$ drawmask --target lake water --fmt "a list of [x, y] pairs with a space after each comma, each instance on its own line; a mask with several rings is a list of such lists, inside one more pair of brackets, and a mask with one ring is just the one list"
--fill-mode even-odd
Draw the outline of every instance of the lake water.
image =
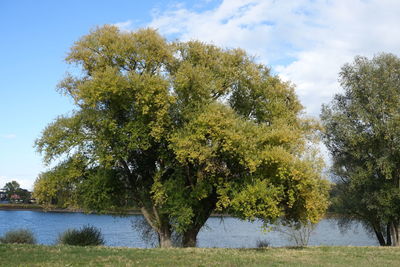
[[[37, 239], [39, 244], [54, 244], [58, 234], [69, 228], [77, 228], [89, 224], [101, 229], [105, 239], [107, 246], [139, 247], [144, 248], [153, 246], [151, 243], [143, 241], [140, 231], [136, 230], [132, 227], [133, 223], [143, 219], [142, 215], [135, 215], [124, 217], [115, 217], [108, 215], [100, 215], [77, 213], [62, 213], [31, 211], [6, 211], [0, 210], [0, 236], [10, 230], [20, 228], [27, 228], [33, 231]], [[286, 246], [295, 245], [284, 234], [274, 231], [264, 232], [261, 227], [261, 222], [249, 222], [229, 217], [211, 217], [198, 235], [198, 247], [228, 247], [233, 248], [256, 247], [258, 241], [260, 240], [268, 242], [270, 246]], [[311, 235], [309, 245], [313, 246], [317, 245], [334, 246], [377, 246], [378, 244], [375, 237], [368, 234], [359, 223], [354, 222], [351, 230], [342, 233], [338, 227], [336, 219], [324, 219], [317, 226]]]

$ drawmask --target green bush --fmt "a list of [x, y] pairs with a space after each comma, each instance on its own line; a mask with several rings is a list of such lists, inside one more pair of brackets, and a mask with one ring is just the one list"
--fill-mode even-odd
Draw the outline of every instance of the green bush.
[[30, 244], [34, 244], [36, 243], [36, 239], [32, 231], [27, 229], [15, 229], [17, 230], [13, 230], [6, 232], [4, 236], [0, 238], [0, 243], [9, 243]]
[[269, 247], [270, 243], [266, 240], [257, 240], [256, 245], [258, 248], [265, 248]]
[[57, 244], [80, 246], [92, 246], [103, 245], [104, 241], [103, 236], [100, 230], [94, 226], [86, 225], [79, 229], [69, 229], [59, 235]]

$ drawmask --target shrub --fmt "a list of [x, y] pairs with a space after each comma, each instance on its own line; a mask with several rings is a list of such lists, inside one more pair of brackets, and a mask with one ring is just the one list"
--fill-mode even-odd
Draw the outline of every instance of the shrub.
[[258, 248], [265, 248], [269, 247], [270, 244], [269, 243], [267, 240], [257, 240], [256, 244]]
[[92, 246], [103, 245], [104, 241], [103, 236], [100, 230], [94, 226], [86, 225], [79, 229], [69, 229], [59, 235], [57, 244], [80, 246]]
[[10, 243], [29, 244], [34, 244], [36, 243], [36, 239], [32, 231], [27, 229], [16, 229], [18, 230], [13, 230], [6, 232], [4, 236], [0, 238], [0, 243]]
[[277, 225], [274, 229], [282, 234], [287, 236], [288, 240], [294, 242], [294, 245], [298, 247], [303, 247], [308, 246], [309, 241], [312, 234], [316, 227], [316, 226], [317, 225], [310, 222], [301, 223], [303, 222], [292, 222], [294, 223], [289, 223], [278, 226]]

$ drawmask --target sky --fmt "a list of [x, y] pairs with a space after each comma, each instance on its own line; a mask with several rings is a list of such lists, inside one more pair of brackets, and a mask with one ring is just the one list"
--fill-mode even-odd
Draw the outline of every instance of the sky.
[[124, 31], [132, 31], [145, 27], [155, 28], [169, 40], [199, 40], [226, 48], [243, 48], [259, 62], [268, 66], [284, 80], [292, 82], [296, 87], [296, 92], [305, 108], [306, 115], [318, 117], [323, 103], [327, 104], [335, 94], [342, 92], [337, 78], [341, 67], [346, 63], [350, 63], [357, 55], [370, 57], [384, 51], [400, 56], [400, 1], [396, 0], [250, 0], [220, 0], [176, 1], [94, 0], [35, 0], [0, 0], [0, 189], [7, 182], [15, 180], [24, 188], [32, 190], [33, 184], [39, 173], [48, 169], [42, 163], [42, 156], [35, 151], [34, 143], [45, 127], [59, 115], [68, 114], [74, 107], [72, 101], [55, 90], [57, 84], [72, 67], [65, 64], [64, 59], [73, 43], [99, 25], [114, 24]]

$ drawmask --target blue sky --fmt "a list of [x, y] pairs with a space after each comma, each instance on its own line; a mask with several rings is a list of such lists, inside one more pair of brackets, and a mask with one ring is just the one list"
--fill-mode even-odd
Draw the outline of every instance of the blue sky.
[[151, 9], [163, 5], [156, 1], [140, 1], [27, 1], [1, 0], [0, 5], [0, 34], [1, 38], [0, 47], [1, 62], [0, 69], [0, 188], [9, 180], [14, 179], [30, 189], [39, 172], [44, 170], [40, 155], [35, 152], [33, 146], [34, 140], [38, 137], [45, 126], [57, 116], [68, 112], [73, 108], [71, 101], [57, 93], [55, 89], [56, 85], [68, 69], [63, 60], [70, 46], [81, 36], [97, 25], [115, 23], [129, 19], [137, 21], [138, 27], [147, 22], [151, 19]]
[[171, 39], [178, 38], [182, 40], [198, 39], [224, 47], [240, 47], [245, 49], [259, 61], [268, 65], [283, 79], [293, 82], [308, 115], [318, 116], [321, 104], [329, 101], [334, 93], [341, 92], [337, 80], [337, 74], [344, 63], [349, 62], [357, 55], [371, 56], [380, 52], [390, 52], [400, 55], [400, 36], [398, 32], [400, 25], [400, 1], [390, 0], [340, 0], [334, 1], [300, 0], [293, 1], [247, 0], [162, 1], [104, 0], [34, 1], [0, 0], [0, 7], [0, 166], [0, 188], [8, 181], [16, 180], [25, 188], [31, 189], [38, 174], [46, 169], [41, 162], [41, 157], [33, 148], [34, 140], [39, 137], [44, 127], [59, 115], [68, 113], [73, 107], [69, 99], [58, 94], [55, 90], [56, 85], [70, 68], [62, 61], [73, 42], [96, 26], [106, 24], [115, 24], [123, 30], [134, 30], [140, 27], [150, 26], [158, 29], [160, 33]]

